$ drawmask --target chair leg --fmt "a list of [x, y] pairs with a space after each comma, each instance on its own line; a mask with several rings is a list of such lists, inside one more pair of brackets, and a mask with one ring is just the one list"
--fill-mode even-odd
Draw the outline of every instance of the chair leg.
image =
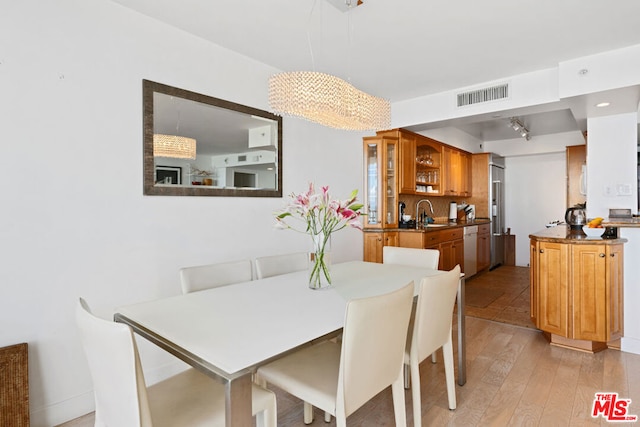
[[451, 335], [450, 334], [448, 340], [442, 347], [443, 351], [445, 372], [445, 376], [446, 380], [448, 397], [449, 409], [456, 409], [457, 404], [456, 401], [456, 396], [454, 373], [453, 345], [452, 344]]
[[331, 421], [331, 417], [332, 415], [328, 412], [325, 411], [324, 416], [324, 420], [326, 423], [330, 423]]
[[398, 377], [392, 385], [392, 390], [394, 410], [396, 425], [396, 427], [406, 427], [406, 411], [404, 395], [403, 382], [403, 378], [402, 371], [400, 371]]
[[410, 367], [412, 382], [412, 399], [414, 422], [414, 427], [421, 427], [421, 422], [422, 418], [421, 413], [421, 386], [419, 368], [419, 362], [411, 360]]
[[265, 409], [265, 410], [257, 414], [256, 415], [256, 427], [277, 427], [277, 410], [276, 403], [274, 400], [274, 405]]
[[433, 352], [431, 356], [431, 360], [433, 364], [436, 364], [437, 362], [437, 354], [436, 356], [437, 350]]
[[313, 415], [314, 410], [313, 406], [309, 403], [308, 402], [304, 402], [304, 423], [306, 424], [310, 424], [313, 422], [314, 414]]

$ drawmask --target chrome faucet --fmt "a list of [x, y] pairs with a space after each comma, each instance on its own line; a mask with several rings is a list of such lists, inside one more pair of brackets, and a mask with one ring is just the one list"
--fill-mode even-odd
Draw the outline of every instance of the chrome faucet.
[[[416, 220], [419, 216], [419, 207], [422, 202], [427, 202], [429, 205], [431, 214], [433, 217], [434, 213], [433, 206], [429, 199], [420, 199], [416, 204], [416, 211], [415, 209], [416, 216]], [[416, 221], [416, 226], [418, 225], [418, 221]]]

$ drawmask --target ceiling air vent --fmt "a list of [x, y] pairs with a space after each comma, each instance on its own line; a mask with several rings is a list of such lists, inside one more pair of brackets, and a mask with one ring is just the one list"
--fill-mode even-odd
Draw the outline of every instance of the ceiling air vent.
[[508, 98], [509, 96], [509, 87], [508, 83], [485, 88], [466, 92], [457, 94], [457, 106], [459, 107], [477, 104], [485, 102]]

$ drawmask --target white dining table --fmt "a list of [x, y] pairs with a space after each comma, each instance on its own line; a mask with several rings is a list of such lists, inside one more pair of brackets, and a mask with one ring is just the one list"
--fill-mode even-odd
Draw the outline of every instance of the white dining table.
[[[387, 293], [413, 281], [417, 289], [422, 278], [443, 273], [437, 270], [399, 265], [354, 261], [332, 265], [332, 287], [325, 290], [312, 290], [307, 286], [308, 272], [302, 271], [175, 296], [117, 308], [114, 321], [127, 324], [138, 334], [204, 373], [224, 383], [226, 391], [226, 426], [242, 427], [251, 425], [251, 375], [260, 366], [284, 355], [320, 340], [337, 335], [343, 327], [346, 305], [349, 300]], [[458, 384], [463, 385], [466, 381], [464, 330], [464, 275], [460, 281], [458, 292]]]

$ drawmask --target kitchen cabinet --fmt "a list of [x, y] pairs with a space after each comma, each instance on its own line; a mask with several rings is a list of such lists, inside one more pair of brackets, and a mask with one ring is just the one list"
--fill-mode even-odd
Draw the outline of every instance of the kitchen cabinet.
[[623, 238], [615, 242], [599, 239], [540, 239], [531, 235], [531, 317], [537, 328], [549, 334], [551, 342], [558, 345], [589, 351], [597, 351], [607, 348], [607, 342], [621, 338], [623, 331]]
[[477, 252], [477, 271], [479, 272], [486, 269], [490, 267], [490, 263], [491, 238], [490, 232], [491, 228], [490, 224], [480, 224], [478, 227]]
[[443, 174], [443, 194], [449, 196], [456, 196], [469, 197], [472, 195], [471, 188], [471, 155], [467, 153], [452, 147], [444, 146], [442, 150]]
[[365, 181], [364, 186], [364, 204], [365, 210], [364, 227], [381, 229], [398, 227], [398, 182], [397, 178], [398, 164], [398, 139], [386, 136], [364, 137], [363, 140]]
[[438, 248], [440, 252], [439, 269], [449, 271], [457, 265], [460, 265], [464, 269], [464, 253], [463, 228], [457, 228], [438, 231], [441, 234]]
[[398, 240], [398, 246], [403, 247], [431, 249], [435, 249], [440, 251], [438, 270], [450, 270], [459, 264], [462, 269], [464, 262], [464, 254], [463, 227], [456, 228], [448, 228], [444, 230], [431, 230], [424, 232], [400, 232]]
[[441, 170], [442, 160], [441, 156], [442, 144], [430, 138], [402, 129], [397, 129], [379, 132], [378, 135], [384, 135], [398, 138], [400, 146], [399, 151], [400, 162], [399, 167], [399, 194], [417, 194], [442, 195], [441, 188]]
[[369, 232], [363, 233], [364, 245], [364, 261], [382, 263], [383, 259], [383, 246], [398, 246], [398, 231], [389, 231], [387, 232]]

